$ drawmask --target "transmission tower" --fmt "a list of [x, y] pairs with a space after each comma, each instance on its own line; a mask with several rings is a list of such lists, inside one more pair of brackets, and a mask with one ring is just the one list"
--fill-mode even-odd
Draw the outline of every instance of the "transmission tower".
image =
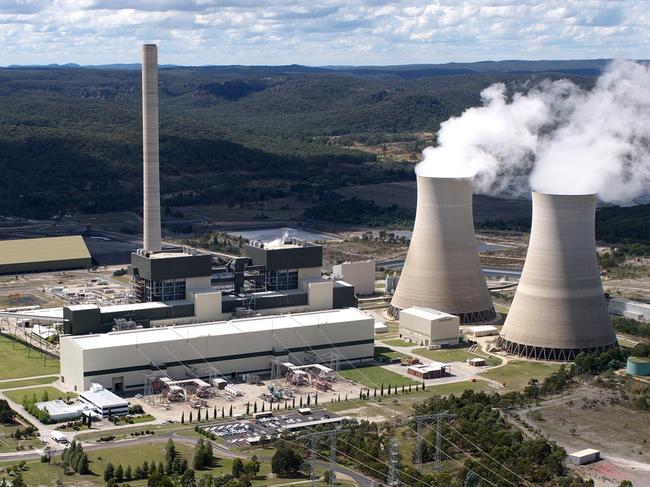
[[335, 472], [336, 464], [337, 442], [337, 435], [345, 431], [341, 429], [335, 429], [333, 430], [307, 433], [301, 437], [306, 438], [310, 441], [310, 456], [309, 460], [310, 468], [310, 478], [312, 487], [316, 485], [318, 478], [316, 474], [317, 450], [318, 442], [320, 441], [329, 440], [329, 471], [328, 486], [336, 486], [336, 476]]
[[395, 438], [391, 438], [389, 444], [389, 459], [388, 457], [389, 468], [387, 482], [388, 487], [400, 487], [400, 482], [398, 472], [398, 465], [400, 460], [399, 447], [399, 441]]
[[422, 463], [422, 437], [421, 433], [423, 426], [431, 422], [435, 422], [436, 426], [435, 463], [434, 464], [435, 471], [440, 471], [442, 469], [441, 448], [441, 427], [442, 421], [455, 417], [455, 415], [448, 413], [448, 410], [441, 413], [414, 416], [414, 420], [416, 424], [416, 436], [415, 465], [418, 471], [420, 471]]

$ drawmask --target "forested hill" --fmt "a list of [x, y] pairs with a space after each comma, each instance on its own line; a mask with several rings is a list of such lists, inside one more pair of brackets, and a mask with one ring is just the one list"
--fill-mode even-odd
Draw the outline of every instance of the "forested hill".
[[[416, 67], [362, 68], [328, 68], [231, 66], [227, 67], [161, 67], [160, 74], [161, 172], [164, 205], [228, 204], [232, 206], [250, 202], [296, 199], [306, 206], [315, 205], [336, 188], [413, 178], [412, 165], [416, 153], [431, 142], [440, 122], [479, 102], [479, 92], [493, 82], [504, 82], [512, 89], [527, 86], [532, 78], [565, 76], [561, 73], [507, 72], [468, 72], [466, 65], [444, 73], [434, 66], [420, 67], [418, 76], [403, 74]], [[141, 172], [140, 72], [134, 69], [67, 67], [0, 68], [0, 215], [46, 217], [64, 213], [139, 209]], [[594, 77], [572, 76], [577, 82], [589, 85]]]

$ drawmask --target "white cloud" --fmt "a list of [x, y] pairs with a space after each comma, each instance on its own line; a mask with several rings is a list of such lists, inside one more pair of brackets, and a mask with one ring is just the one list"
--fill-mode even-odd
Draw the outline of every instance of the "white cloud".
[[616, 2], [601, 0], [476, 0], [461, 2], [449, 0], [416, 0], [409, 2], [394, 0], [173, 0], [0, 0], [0, 65], [56, 62], [103, 63], [138, 61], [140, 42], [155, 41], [161, 45], [161, 62], [184, 64], [386, 64], [533, 58], [557, 59], [618, 57], [645, 58], [650, 37], [650, 14], [645, 0], [623, 0]]

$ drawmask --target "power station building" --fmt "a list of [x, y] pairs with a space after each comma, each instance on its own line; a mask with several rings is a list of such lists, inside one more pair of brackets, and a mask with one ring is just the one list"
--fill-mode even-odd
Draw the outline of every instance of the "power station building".
[[470, 178], [438, 178], [417, 176], [417, 208], [412, 238], [402, 272], [391, 302], [389, 313], [395, 317], [399, 317], [400, 311], [415, 306], [438, 310], [459, 316], [462, 325], [489, 322], [495, 319], [496, 315], [481, 267], [473, 225], [472, 188]]
[[453, 345], [459, 343], [460, 328], [458, 316], [430, 309], [418, 307], [411, 307], [400, 312], [399, 335], [403, 338], [421, 346], [446, 345]]
[[355, 308], [336, 310], [195, 324], [123, 331], [100, 334], [61, 337], [61, 381], [76, 391], [87, 390], [93, 382], [118, 393], [142, 389], [147, 376], [165, 376], [178, 380], [190, 377], [236, 377], [244, 374], [268, 372], [274, 359], [295, 364], [318, 363], [329, 363], [334, 353], [341, 361], [360, 362], [374, 360], [374, 319]]
[[595, 217], [596, 195], [558, 195], [533, 192], [533, 216], [529, 245], [522, 275], [507, 317], [496, 344], [511, 354], [537, 359], [565, 361], [573, 360], [580, 352], [590, 352], [606, 350], [616, 345], [617, 339], [609, 316], [597, 262], [595, 242]]
[[372, 295], [375, 291], [375, 272], [376, 268], [374, 260], [366, 260], [368, 261], [346, 262], [339, 264], [333, 266], [332, 276], [354, 286], [357, 295]]

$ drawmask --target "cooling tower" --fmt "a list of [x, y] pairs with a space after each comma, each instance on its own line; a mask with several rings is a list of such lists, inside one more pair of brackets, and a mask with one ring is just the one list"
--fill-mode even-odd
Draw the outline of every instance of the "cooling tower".
[[143, 250], [156, 251], [161, 250], [161, 227], [159, 177], [159, 142], [158, 119], [158, 97], [157, 46], [152, 44], [145, 44], [142, 48], [142, 111], [143, 133]]
[[469, 178], [436, 178], [417, 176], [417, 210], [412, 238], [401, 276], [391, 302], [390, 313], [395, 317], [400, 310], [415, 306], [430, 308], [458, 315], [462, 324], [487, 322], [493, 320], [496, 316], [481, 268], [473, 224], [472, 195], [472, 186]]
[[571, 360], [582, 351], [594, 351], [608, 349], [616, 344], [616, 337], [608, 313], [597, 262], [595, 243], [595, 217], [596, 195], [556, 195], [533, 192], [533, 215], [529, 246], [523, 272], [513, 302], [498, 340], [499, 345], [509, 353], [530, 358], [565, 361]]

